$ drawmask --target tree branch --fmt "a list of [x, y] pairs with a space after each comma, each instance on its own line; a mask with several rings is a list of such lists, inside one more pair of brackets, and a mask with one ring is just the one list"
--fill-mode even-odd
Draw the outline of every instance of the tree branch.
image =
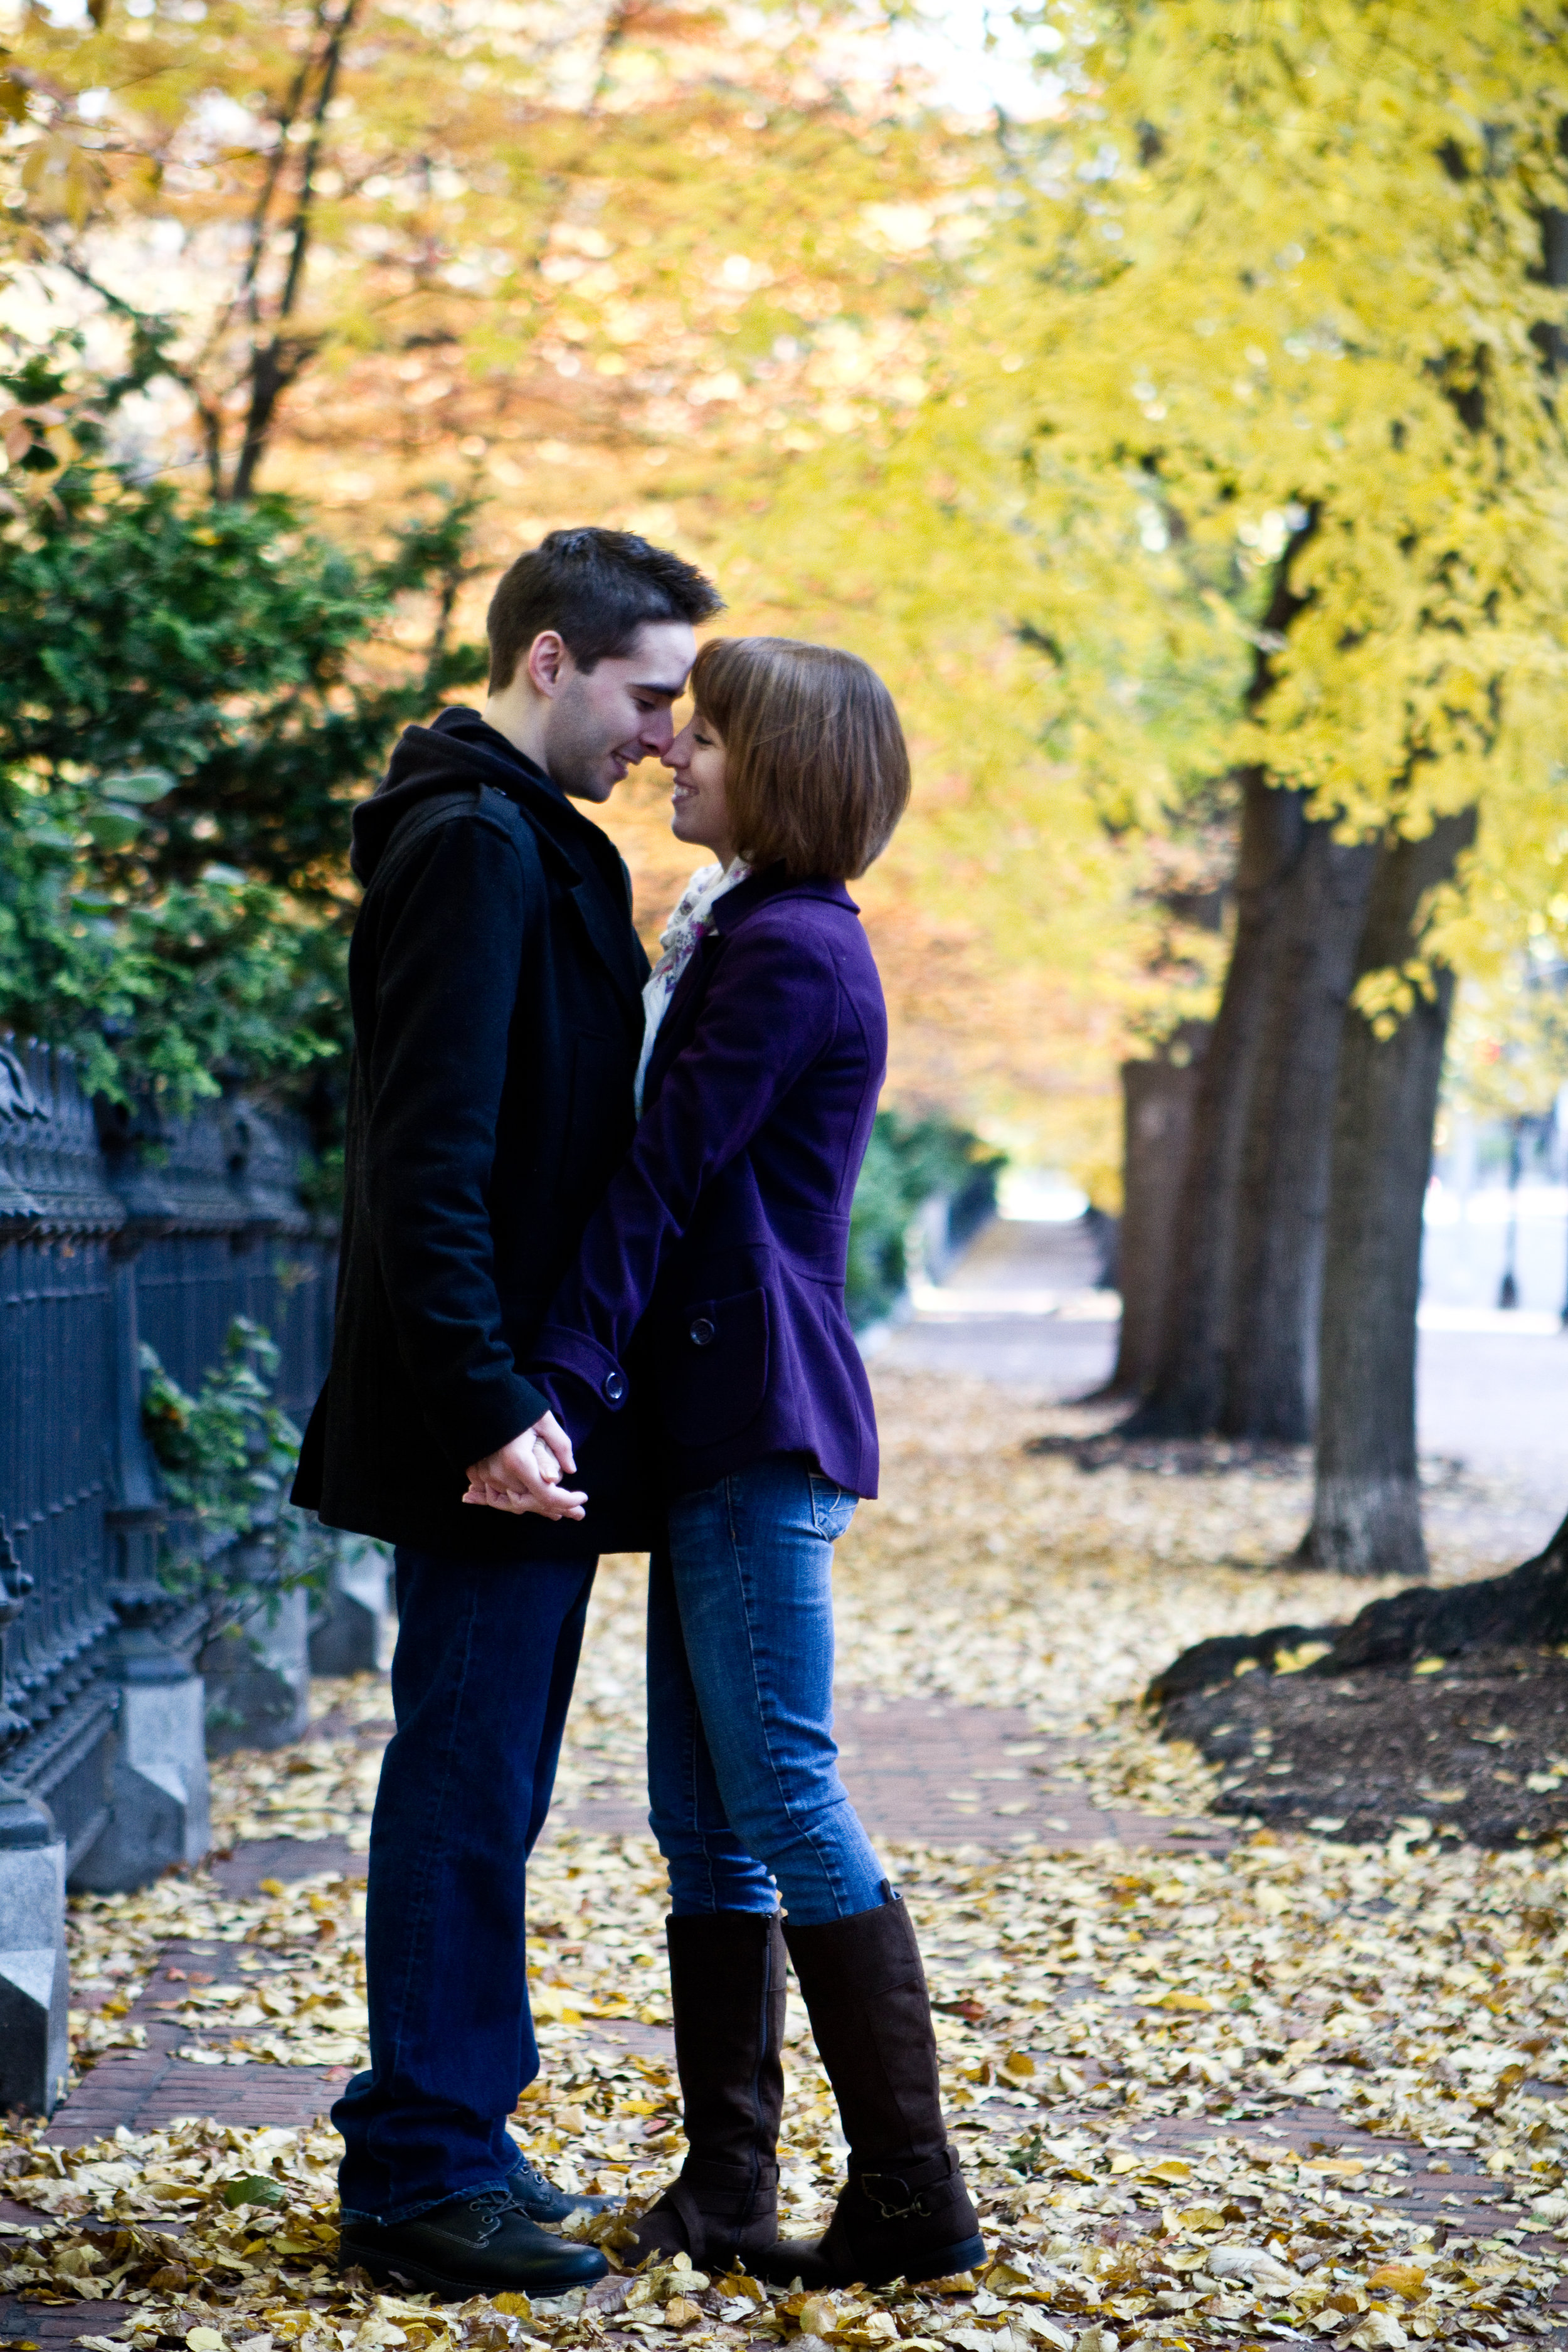
[[211, 496], [216, 499], [223, 495], [222, 465], [222, 418], [220, 407], [204, 392], [197, 369], [183, 365], [167, 352], [161, 329], [165, 323], [158, 314], [148, 314], [101, 281], [89, 267], [68, 250], [57, 254], [58, 264], [79, 284], [95, 294], [113, 314], [130, 323], [135, 335], [157, 354], [157, 364], [142, 381], [161, 373], [187, 391], [200, 421], [204, 456]]
[[[251, 394], [244, 436], [236, 465], [230, 497], [239, 500], [248, 499], [268, 445], [279, 400], [318, 347], [315, 338], [287, 336], [279, 331], [295, 311], [302, 287], [328, 113], [347, 42], [361, 0], [345, 0], [327, 38], [294, 206], [289, 265], [270, 340], [254, 348], [250, 368]], [[249, 297], [254, 307], [254, 278]]]

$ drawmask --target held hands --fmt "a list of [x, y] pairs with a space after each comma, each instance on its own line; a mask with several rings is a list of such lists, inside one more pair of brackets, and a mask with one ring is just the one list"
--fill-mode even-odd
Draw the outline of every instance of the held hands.
[[587, 1495], [570, 1490], [561, 1483], [564, 1475], [575, 1475], [575, 1462], [569, 1437], [552, 1412], [546, 1412], [530, 1429], [468, 1469], [468, 1487], [462, 1499], [467, 1504], [488, 1507], [521, 1515], [534, 1513], [552, 1520], [584, 1518]]

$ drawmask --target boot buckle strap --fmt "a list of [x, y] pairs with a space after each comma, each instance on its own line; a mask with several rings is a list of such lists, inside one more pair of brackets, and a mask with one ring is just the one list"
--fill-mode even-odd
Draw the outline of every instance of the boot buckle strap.
[[[885, 2221], [895, 2221], [916, 2217], [926, 2218], [929, 2211], [921, 2191], [911, 2191], [908, 2183], [900, 2176], [864, 2172], [858, 2176], [860, 2188]], [[894, 2192], [901, 2193], [902, 2202], [890, 2201]]]

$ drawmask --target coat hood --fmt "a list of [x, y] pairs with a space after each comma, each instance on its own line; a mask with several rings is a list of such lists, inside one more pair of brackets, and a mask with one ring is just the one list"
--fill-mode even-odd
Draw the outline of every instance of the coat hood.
[[469, 709], [455, 708], [443, 710], [429, 727], [407, 727], [394, 750], [385, 774], [371, 797], [355, 807], [352, 826], [351, 869], [363, 886], [369, 884], [399, 823], [413, 807], [428, 799], [469, 786], [489, 785], [515, 802], [539, 790], [564, 807], [568, 804], [543, 771]]

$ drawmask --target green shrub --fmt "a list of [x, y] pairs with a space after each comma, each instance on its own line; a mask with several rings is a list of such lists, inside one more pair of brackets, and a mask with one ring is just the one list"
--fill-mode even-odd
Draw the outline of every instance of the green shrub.
[[895, 1111], [879, 1112], [856, 1192], [851, 1220], [847, 1297], [851, 1323], [861, 1328], [889, 1311], [903, 1289], [907, 1279], [906, 1234], [910, 1224], [926, 1200], [945, 1194], [950, 1203], [950, 1231], [956, 1241], [965, 1237], [994, 1206], [996, 1182], [1006, 1156], [985, 1145], [970, 1131], [941, 1118], [906, 1119]]
[[[342, 1061], [348, 1029], [343, 969], [353, 906], [342, 879], [353, 800], [374, 777], [400, 725], [425, 714], [450, 686], [483, 675], [482, 651], [447, 644], [445, 618], [465, 562], [472, 510], [458, 500], [399, 529], [380, 558], [354, 556], [327, 541], [283, 498], [209, 504], [106, 461], [106, 420], [132, 380], [107, 385], [86, 373], [68, 341], [0, 373], [0, 390], [26, 415], [69, 419], [76, 454], [0, 527], [0, 1026], [71, 1047], [88, 1087], [120, 1097], [147, 1088], [178, 1110], [237, 1077], [299, 1087], [312, 1067]], [[390, 635], [395, 609], [408, 592], [429, 592], [437, 617], [426, 646], [411, 656]], [[55, 464], [39, 427], [38, 463]]]
[[332, 1558], [332, 1538], [310, 1517], [285, 1500], [300, 1447], [300, 1432], [271, 1398], [279, 1354], [266, 1330], [246, 1318], [234, 1318], [220, 1362], [207, 1370], [195, 1398], [173, 1381], [152, 1347], [142, 1346], [142, 1419], [172, 1511], [160, 1558], [159, 1579], [173, 1595], [205, 1604], [209, 1637], [247, 1613], [258, 1600], [300, 1588], [324, 1590]]

